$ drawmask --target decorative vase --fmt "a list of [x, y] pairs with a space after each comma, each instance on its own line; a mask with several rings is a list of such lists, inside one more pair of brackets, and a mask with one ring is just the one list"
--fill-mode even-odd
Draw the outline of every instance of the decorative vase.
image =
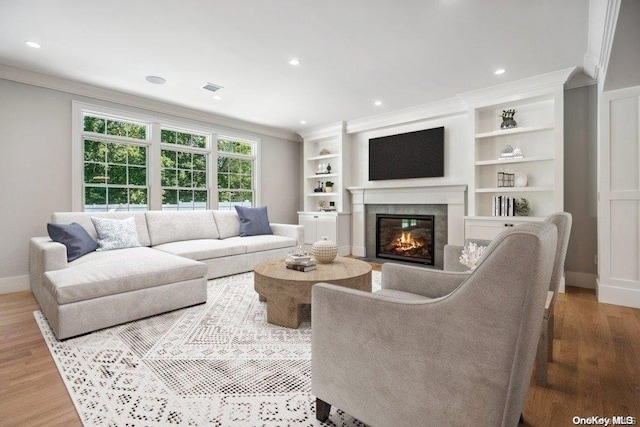
[[333, 187], [327, 187], [329, 186], [325, 187], [325, 192], [330, 193], [334, 192], [333, 191]]
[[311, 252], [314, 257], [318, 263], [325, 264], [331, 263], [337, 255], [338, 249], [336, 243], [332, 241], [328, 240], [328, 237], [321, 237], [321, 240], [315, 242], [312, 246]]
[[517, 124], [515, 120], [511, 119], [512, 120], [505, 120], [501, 123], [500, 128], [503, 129], [507, 129], [516, 128], [517, 126]]
[[515, 172], [515, 176], [514, 183], [515, 187], [526, 187], [528, 182], [528, 177], [526, 173], [518, 171]]

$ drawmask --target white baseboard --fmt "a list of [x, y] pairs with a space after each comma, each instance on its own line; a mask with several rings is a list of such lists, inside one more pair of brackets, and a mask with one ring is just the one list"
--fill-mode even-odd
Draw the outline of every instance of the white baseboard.
[[591, 289], [596, 289], [597, 285], [596, 281], [598, 276], [596, 274], [577, 272], [565, 271], [565, 285], [570, 286]]
[[640, 289], [621, 288], [616, 286], [606, 285], [597, 280], [597, 295], [599, 303], [606, 303], [635, 308], [640, 308]]
[[30, 290], [30, 275], [25, 275], [23, 276], [19, 276], [0, 278], [0, 294], [6, 294], [10, 293], [23, 291]]

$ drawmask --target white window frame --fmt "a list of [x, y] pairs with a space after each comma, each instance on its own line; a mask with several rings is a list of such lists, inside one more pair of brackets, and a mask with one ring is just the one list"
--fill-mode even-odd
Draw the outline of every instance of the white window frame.
[[136, 143], [148, 144], [147, 159], [148, 205], [150, 210], [162, 210], [161, 161], [161, 149], [174, 144], [161, 144], [161, 128], [209, 136], [208, 171], [208, 209], [217, 209], [218, 205], [217, 171], [218, 145], [218, 139], [228, 139], [241, 142], [253, 143], [254, 149], [254, 165], [253, 178], [254, 206], [261, 206], [261, 158], [260, 153], [261, 139], [256, 135], [239, 131], [194, 123], [192, 119], [187, 118], [183, 121], [165, 118], [151, 114], [144, 114], [126, 109], [116, 109], [96, 104], [92, 104], [79, 101], [72, 101], [72, 210], [81, 213], [84, 209], [83, 199], [84, 177], [84, 146], [83, 141], [84, 125], [83, 114], [93, 114], [126, 121], [149, 125], [146, 141], [136, 139]]
[[[221, 153], [224, 153], [225, 157], [233, 157], [243, 159], [253, 159], [252, 181], [253, 189], [252, 187], [253, 199], [252, 203], [253, 207], [257, 207], [261, 206], [260, 178], [260, 150], [261, 142], [260, 138], [253, 137], [245, 134], [224, 132], [218, 135], [215, 144], [216, 175], [215, 179], [216, 181], [215, 192], [216, 204], [219, 204], [219, 192], [217, 186], [217, 160]], [[218, 151], [218, 144], [219, 140], [228, 140], [251, 144], [253, 148], [253, 154], [250, 156], [227, 152], [222, 152]]]
[[[207, 187], [208, 199], [207, 209], [211, 209], [214, 204], [213, 194], [214, 192], [213, 181], [213, 174], [217, 175], [217, 171], [214, 168], [214, 140], [217, 148], [217, 135], [213, 134], [210, 129], [199, 128], [194, 126], [192, 127], [186, 127], [170, 124], [171, 122], [164, 121], [159, 125], [158, 134], [161, 142], [161, 131], [165, 130], [193, 134], [205, 137], [207, 142], [206, 148], [191, 147], [168, 143], [159, 142], [160, 148], [158, 152], [159, 159], [161, 158], [161, 151], [164, 150], [188, 152], [207, 155]], [[162, 187], [161, 178], [162, 166], [159, 161], [159, 167], [157, 172], [159, 176], [159, 180], [158, 184], [160, 188], [160, 204], [159, 209], [162, 210]]]

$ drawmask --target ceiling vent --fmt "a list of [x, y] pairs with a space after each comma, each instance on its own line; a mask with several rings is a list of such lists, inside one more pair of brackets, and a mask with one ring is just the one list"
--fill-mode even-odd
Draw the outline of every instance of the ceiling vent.
[[206, 83], [202, 88], [209, 91], [214, 92], [215, 92], [223, 88], [222, 86], [217, 85], [210, 83]]

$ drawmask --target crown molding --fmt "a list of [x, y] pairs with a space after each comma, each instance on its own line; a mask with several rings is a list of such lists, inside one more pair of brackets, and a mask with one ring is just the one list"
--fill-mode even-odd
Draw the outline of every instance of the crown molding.
[[602, 41], [601, 43], [600, 56], [598, 62], [598, 68], [601, 73], [604, 80], [608, 66], [616, 29], [621, 2], [621, 0], [608, 0]]
[[599, 75], [600, 69], [599, 62], [598, 64], [598, 59], [593, 56], [594, 55], [586, 54], [585, 53], [583, 61], [583, 67], [584, 73], [592, 78], [597, 81]]
[[326, 138], [335, 136], [344, 133], [345, 128], [345, 124], [344, 120], [339, 122], [333, 123], [325, 125], [315, 127], [299, 132], [299, 135], [305, 140], [314, 140]]
[[573, 67], [561, 70], [519, 80], [464, 93], [458, 95], [470, 106], [478, 106], [495, 103], [496, 98], [516, 98], [527, 92], [542, 91], [560, 87], [570, 80], [574, 74], [578, 72], [579, 67]]
[[588, 86], [595, 85], [597, 84], [597, 80], [589, 75], [585, 72], [583, 73], [576, 73], [565, 85], [565, 90], [578, 88]]
[[467, 105], [458, 97], [454, 97], [414, 107], [389, 112], [373, 116], [348, 121], [346, 125], [346, 132], [350, 134], [379, 129], [392, 126], [401, 125], [428, 119], [433, 119], [441, 117], [466, 113], [468, 109]]
[[72, 94], [142, 109], [158, 113], [167, 114], [181, 118], [194, 120], [225, 127], [236, 130], [295, 141], [300, 141], [298, 134], [290, 131], [240, 120], [222, 116], [200, 110], [185, 107], [125, 93], [113, 90], [26, 70], [0, 64], [0, 78], [26, 84], [55, 90]]

